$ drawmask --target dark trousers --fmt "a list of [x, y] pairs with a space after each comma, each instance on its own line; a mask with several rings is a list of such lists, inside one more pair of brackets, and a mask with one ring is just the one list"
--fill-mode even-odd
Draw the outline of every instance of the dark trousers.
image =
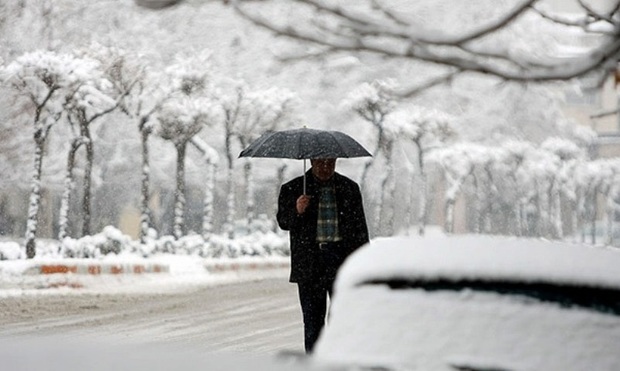
[[329, 282], [298, 282], [299, 297], [302, 311], [304, 327], [304, 343], [306, 353], [311, 353], [323, 327], [325, 325], [327, 310], [327, 303], [328, 295], [331, 299], [333, 281]]

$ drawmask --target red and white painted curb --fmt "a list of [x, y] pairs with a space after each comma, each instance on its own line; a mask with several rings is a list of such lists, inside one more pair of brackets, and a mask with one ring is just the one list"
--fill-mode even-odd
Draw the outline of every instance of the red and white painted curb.
[[[69, 263], [63, 261], [61, 262], [55, 262], [35, 263], [23, 271], [24, 275], [76, 274], [82, 275], [131, 274], [170, 273], [170, 266], [166, 264], [152, 263], [105, 263], [83, 262]], [[205, 261], [203, 265], [206, 271], [213, 274], [229, 272], [239, 272], [285, 269], [290, 268], [290, 263], [288, 259], [276, 260], [256, 260], [231, 260], [221, 261], [215, 260]]]
[[25, 270], [24, 274], [30, 275], [43, 274], [87, 274], [91, 275], [110, 274], [133, 274], [156, 273], [169, 273], [170, 269], [169, 266], [160, 264], [125, 264], [103, 263], [77, 263], [73, 264], [61, 263], [51, 263], [37, 263]]

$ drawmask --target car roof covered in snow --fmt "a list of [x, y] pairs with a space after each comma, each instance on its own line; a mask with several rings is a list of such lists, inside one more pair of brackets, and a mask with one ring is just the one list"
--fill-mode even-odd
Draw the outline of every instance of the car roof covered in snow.
[[401, 282], [472, 281], [545, 284], [592, 287], [620, 290], [620, 250], [616, 249], [562, 242], [553, 242], [541, 239], [536, 239], [482, 235], [443, 235], [429, 237], [417, 236], [380, 238], [374, 239], [347, 259], [338, 276], [335, 288], [336, 292], [369, 283], [403, 281]]

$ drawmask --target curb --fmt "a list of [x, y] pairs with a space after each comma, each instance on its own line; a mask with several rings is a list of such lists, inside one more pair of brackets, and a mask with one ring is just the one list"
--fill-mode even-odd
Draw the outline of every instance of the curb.
[[[114, 275], [129, 274], [133, 274], [170, 273], [170, 266], [165, 264], [149, 263], [132, 263], [126, 264], [104, 263], [96, 263], [86, 262], [70, 264], [60, 262], [58, 263], [51, 262], [49, 263], [37, 263], [32, 265], [23, 271], [23, 275], [41, 275], [64, 274], [93, 275], [105, 275], [110, 274]], [[290, 267], [290, 262], [288, 260], [263, 262], [259, 261], [208, 261], [203, 264], [204, 269], [209, 273], [218, 274], [216, 273], [285, 269]]]
[[133, 274], [156, 273], [169, 273], [170, 269], [169, 266], [160, 264], [97, 264], [87, 263], [79, 264], [48, 263], [46, 264], [35, 264], [24, 271], [24, 275], [34, 275], [41, 274], [45, 275], [54, 274], [87, 274], [91, 275], [112, 274]]

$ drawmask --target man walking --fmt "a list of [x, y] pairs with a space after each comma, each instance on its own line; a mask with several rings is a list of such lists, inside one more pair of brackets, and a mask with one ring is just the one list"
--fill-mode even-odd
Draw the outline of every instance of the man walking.
[[291, 263], [290, 282], [297, 283], [304, 324], [305, 349], [307, 353], [311, 352], [324, 324], [327, 311], [327, 298], [332, 296], [332, 288], [337, 271], [346, 258], [355, 250], [369, 241], [368, 232], [360, 189], [355, 181], [335, 172], [336, 158], [311, 159], [312, 168], [305, 174], [281, 186], [278, 202], [277, 220], [281, 229], [290, 231]]

